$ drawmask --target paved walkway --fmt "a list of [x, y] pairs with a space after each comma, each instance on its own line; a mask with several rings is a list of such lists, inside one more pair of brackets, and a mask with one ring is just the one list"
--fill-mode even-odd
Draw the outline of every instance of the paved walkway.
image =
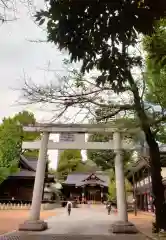
[[110, 235], [110, 231], [109, 230], [111, 223], [117, 220], [118, 220], [118, 216], [113, 214], [109, 216], [103, 206], [97, 208], [92, 206], [93, 207], [88, 208], [84, 208], [72, 209], [71, 216], [67, 215], [66, 209], [64, 209], [64, 212], [58, 217], [52, 217], [48, 219], [48, 227], [50, 228], [41, 234], [45, 234], [51, 233], [58, 234], [77, 234], [86, 235], [84, 234], [97, 235], [99, 234], [104, 235]]
[[115, 214], [108, 215], [106, 209], [103, 207], [105, 206], [95, 207], [92, 206], [88, 208], [84, 208], [72, 209], [71, 216], [67, 215], [66, 209], [61, 209], [57, 212], [56, 216], [51, 217], [47, 220], [48, 224], [48, 230], [42, 232], [38, 232], [32, 233], [33, 232], [17, 233], [13, 234], [4, 239], [7, 240], [7, 239], [14, 240], [19, 239], [34, 240], [32, 239], [39, 240], [54, 240], [52, 239], [61, 240], [91, 240], [121, 240], [145, 240], [144, 236], [140, 234], [134, 235], [115, 235], [111, 233], [110, 229], [111, 223], [118, 220], [118, 216]]

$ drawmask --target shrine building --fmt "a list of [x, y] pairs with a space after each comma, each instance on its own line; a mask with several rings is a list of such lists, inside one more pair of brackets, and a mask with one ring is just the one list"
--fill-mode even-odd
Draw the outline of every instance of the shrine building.
[[109, 182], [110, 180], [109, 175], [105, 174], [104, 173], [100, 171], [95, 171], [97, 172], [85, 173], [72, 173], [68, 175], [66, 181], [62, 183], [63, 188], [62, 189], [62, 193], [65, 199], [76, 199], [80, 201], [80, 202], [84, 202], [86, 203], [89, 201], [96, 203], [100, 203], [107, 200]]

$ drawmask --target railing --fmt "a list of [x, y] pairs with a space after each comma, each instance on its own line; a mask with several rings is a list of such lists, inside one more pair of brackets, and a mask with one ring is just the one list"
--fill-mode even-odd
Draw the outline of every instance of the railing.
[[[10, 197], [10, 199], [6, 199], [0, 198], [0, 204], [4, 204], [2, 203], [9, 204], [9, 203], [16, 204], [31, 204], [32, 202], [32, 200], [28, 200], [16, 199], [12, 200]], [[52, 200], [42, 200], [42, 203], [53, 203], [56, 201]]]
[[[0, 210], [29, 210], [31, 207], [31, 202], [33, 201], [25, 200], [14, 200], [4, 199], [0, 199]], [[54, 201], [43, 200], [41, 206], [41, 210], [47, 210], [52, 209], [57, 207], [59, 205]]]
[[19, 204], [11, 203], [4, 204], [6, 203], [0, 203], [0, 210], [24, 210], [22, 209], [27, 210], [29, 210], [31, 208], [31, 204], [25, 204], [27, 203], [23, 204]]
[[24, 204], [31, 204], [32, 201], [30, 200], [14, 199], [13, 201], [10, 197], [10, 199], [0, 199], [0, 204], [21, 204], [19, 205]]

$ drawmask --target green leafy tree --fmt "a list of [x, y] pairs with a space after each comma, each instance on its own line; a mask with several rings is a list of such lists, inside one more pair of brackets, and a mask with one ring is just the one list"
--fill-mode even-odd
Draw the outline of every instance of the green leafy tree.
[[[144, 39], [143, 44], [144, 48], [147, 53], [147, 66], [148, 74], [150, 74], [150, 77], [153, 78], [154, 84], [156, 84], [157, 78], [158, 77], [162, 76], [163, 72], [165, 71], [166, 61], [166, 36], [166, 18], [162, 18], [164, 19], [160, 19], [160, 21], [156, 22], [155, 28], [155, 32], [150, 36], [146, 36]], [[159, 100], [155, 99], [155, 102]]]
[[[17, 125], [18, 125], [21, 141], [22, 144], [22, 141], [33, 141], [37, 139], [40, 139], [40, 133], [36, 132], [24, 132], [22, 127], [31, 124], [35, 124], [36, 122], [36, 120], [34, 114], [30, 112], [26, 111], [22, 111], [15, 115], [13, 119], [16, 124]], [[25, 156], [29, 156], [36, 157], [38, 156], [38, 150], [25, 150], [24, 153]]]
[[[41, 135], [37, 134], [39, 133], [27, 133], [23, 132], [23, 128], [22, 130], [23, 125], [33, 124], [35, 123], [35, 119], [33, 114], [26, 111], [24, 111], [17, 114], [12, 118], [4, 118], [2, 123], [0, 127], [0, 171], [1, 177], [0, 175], [1, 182], [7, 178], [8, 176], [14, 172], [19, 170], [18, 167], [18, 162], [20, 155], [22, 152], [22, 141], [25, 141], [34, 140]], [[27, 150], [27, 151], [24, 152], [27, 154], [31, 152]], [[36, 150], [35, 152], [30, 153], [33, 154], [37, 154]]]
[[57, 169], [57, 174], [59, 179], [66, 179], [67, 175], [72, 172], [76, 171], [78, 167], [80, 167], [82, 156], [81, 158], [81, 154], [80, 150], [64, 150], [60, 155], [60, 157]]
[[[116, 201], [116, 187], [115, 174], [113, 170], [112, 169], [110, 176], [110, 182], [108, 190], [109, 195], [108, 193], [108, 195], [109, 199], [114, 201], [115, 199]], [[130, 194], [132, 190], [132, 186], [130, 182], [129, 182], [127, 178], [125, 178], [125, 185], [126, 195]]]
[[[88, 158], [95, 162], [97, 166], [102, 167], [100, 168], [104, 171], [114, 167], [114, 159], [115, 155], [113, 150], [88, 150], [87, 152]], [[110, 138], [109, 135], [105, 135], [99, 134], [95, 133], [97, 134], [93, 134], [89, 137], [89, 141], [96, 142], [105, 142], [109, 141]]]
[[76, 169], [75, 172], [83, 173], [94, 172], [100, 170], [100, 168], [92, 161], [88, 159], [89, 160], [87, 160], [83, 162], [83, 161], [78, 164]]
[[[166, 86], [166, 51], [166, 19], [162, 19], [157, 23], [156, 27], [156, 31], [152, 36], [148, 36], [144, 38], [143, 46], [147, 54], [146, 57], [146, 84], [147, 82], [146, 100], [151, 106], [152, 110], [152, 114], [153, 116], [158, 115], [162, 116], [162, 112], [164, 112], [166, 108], [166, 90], [165, 92]], [[158, 122], [160, 123], [156, 126], [156, 138], [159, 142], [164, 143], [166, 143], [166, 130], [165, 121], [162, 123]], [[154, 110], [155, 107], [158, 110]]]
[[20, 152], [20, 137], [18, 129], [13, 120], [9, 119], [8, 120], [6, 119], [0, 127], [0, 175], [1, 173], [0, 179], [0, 183], [13, 172], [17, 171], [18, 169], [18, 160]]
[[160, 106], [163, 111], [166, 107], [165, 91], [166, 83], [166, 19], [161, 19], [156, 25], [156, 29], [155, 33], [151, 36], [147, 36], [144, 38], [143, 45], [144, 49], [146, 52], [146, 72], [147, 82], [146, 100], [151, 104]]
[[[115, 180], [112, 180], [109, 185], [108, 191], [109, 195], [109, 199], [112, 200], [116, 200], [116, 184]], [[125, 178], [125, 185], [126, 195], [130, 194], [132, 190], [132, 186], [130, 182], [129, 183], [128, 179]]]
[[[115, 155], [114, 150], [88, 150], [87, 152], [88, 158], [95, 162], [97, 166], [101, 167], [101, 168], [103, 171], [114, 168], [114, 163]], [[89, 141], [96, 142], [108, 142], [111, 138], [112, 136], [109, 134], [101, 134], [95, 133], [97, 134], [91, 134], [89, 138]], [[132, 151], [123, 151], [123, 157], [124, 167], [131, 161], [132, 153]], [[111, 121], [113, 122], [116, 123], [123, 122], [127, 127], [127, 124], [133, 124], [134, 120], [135, 119], [123, 119], [125, 118], [114, 121], [116, 120]], [[133, 139], [131, 140], [135, 141], [136, 140], [136, 136], [133, 136]]]

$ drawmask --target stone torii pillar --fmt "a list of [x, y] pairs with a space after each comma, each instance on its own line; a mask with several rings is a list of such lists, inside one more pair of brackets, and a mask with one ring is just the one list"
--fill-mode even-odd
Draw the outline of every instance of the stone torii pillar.
[[120, 132], [114, 132], [113, 135], [113, 137], [114, 151], [116, 155], [115, 158], [115, 168], [116, 188], [117, 205], [118, 213], [118, 221], [112, 224], [112, 232], [115, 233], [136, 233], [138, 232], [136, 228], [132, 223], [128, 222], [127, 206], [126, 195], [125, 185], [124, 168], [122, 152], [122, 143], [121, 136]]
[[116, 187], [117, 203], [119, 219], [124, 222], [126, 222], [128, 221], [127, 208], [126, 200], [125, 185], [124, 171], [122, 151], [121, 136], [119, 132], [115, 132], [113, 136], [115, 149], [114, 151], [116, 155], [115, 158], [115, 169], [116, 183]]
[[31, 207], [29, 219], [19, 226], [19, 230], [27, 231], [41, 231], [47, 229], [47, 223], [41, 220], [40, 219], [40, 211], [42, 198], [43, 188], [45, 173], [46, 164], [47, 158], [47, 147], [49, 138], [49, 134], [48, 132], [44, 132], [42, 136], [41, 143], [37, 165], [36, 174], [34, 185], [32, 201], [32, 205]]

